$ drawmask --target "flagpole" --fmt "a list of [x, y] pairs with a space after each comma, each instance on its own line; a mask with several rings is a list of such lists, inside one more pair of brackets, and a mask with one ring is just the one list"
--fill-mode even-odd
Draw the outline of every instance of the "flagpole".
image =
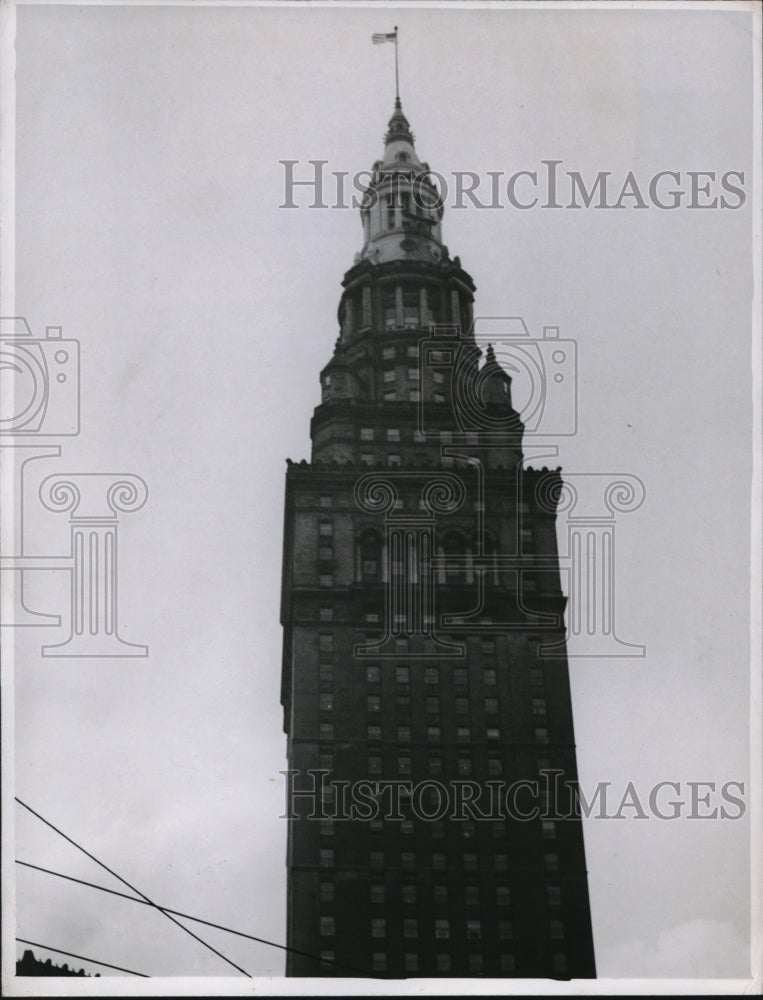
[[399, 81], [398, 58], [398, 28], [396, 25], [394, 29], [395, 33], [395, 61], [396, 83], [396, 100], [399, 101]]

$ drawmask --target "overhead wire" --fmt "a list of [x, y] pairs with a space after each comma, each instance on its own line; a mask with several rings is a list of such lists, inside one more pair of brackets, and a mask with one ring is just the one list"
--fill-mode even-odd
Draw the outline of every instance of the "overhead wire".
[[[163, 911], [228, 933], [294, 954], [311, 959], [322, 964], [326, 964], [354, 972], [364, 977], [381, 978], [376, 975], [349, 965], [282, 944], [172, 909], [168, 907], [162, 906]], [[16, 864], [116, 896], [143, 905], [159, 905], [147, 903], [144, 899], [133, 896], [53, 870], [16, 859]]]
[[253, 978], [249, 973], [196, 934], [151, 900], [143, 893], [74, 840], [16, 796], [15, 801], [47, 826], [53, 830], [105, 870], [129, 888], [147, 904], [155, 908], [166, 916], [171, 922], [239, 972], [248, 978]]

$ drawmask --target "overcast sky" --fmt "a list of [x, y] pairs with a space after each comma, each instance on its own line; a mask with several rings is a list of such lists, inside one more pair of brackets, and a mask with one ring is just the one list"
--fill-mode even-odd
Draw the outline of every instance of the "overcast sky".
[[[279, 614], [285, 458], [309, 458], [309, 420], [319, 397], [318, 373], [333, 350], [341, 277], [362, 245], [359, 213], [340, 209], [283, 209], [283, 159], [329, 161], [327, 170], [359, 172], [379, 157], [394, 98], [393, 47], [372, 47], [370, 34], [400, 25], [400, 89], [420, 157], [441, 173], [536, 170], [549, 158], [589, 180], [609, 170], [617, 191], [630, 170], [645, 189], [658, 171], [676, 171], [688, 192], [688, 171], [744, 172], [745, 203], [736, 209], [633, 209], [454, 208], [446, 201], [444, 240], [476, 280], [478, 316], [521, 315], [535, 337], [549, 324], [578, 343], [579, 432], [557, 443], [564, 472], [630, 473], [646, 485], [645, 503], [617, 520], [616, 612], [619, 637], [647, 647], [644, 659], [572, 659], [571, 673], [580, 776], [584, 789], [611, 780], [616, 798], [630, 780], [645, 796], [658, 780], [686, 781], [749, 782], [749, 576], [751, 409], [752, 18], [730, 4], [720, 11], [405, 8], [401, 9], [28, 5], [17, 10], [16, 314], [26, 316], [36, 336], [53, 324], [81, 342], [82, 433], [62, 442], [63, 457], [32, 463], [24, 504], [28, 551], [51, 556], [68, 548], [67, 516], [41, 510], [36, 487], [51, 472], [133, 472], [149, 483], [149, 502], [120, 523], [119, 615], [122, 638], [149, 645], [148, 659], [42, 659], [39, 646], [66, 630], [15, 629], [16, 794], [159, 903], [278, 942], [285, 942], [285, 844]], [[599, 976], [746, 977], [749, 963], [749, 825], [738, 821], [589, 820], [584, 830]], [[216, 976], [233, 971], [155, 912], [36, 872], [17, 871], [17, 935], [149, 974]], [[39, 822], [17, 808], [16, 857], [118, 889], [116, 883]], [[203, 936], [255, 976], [283, 974], [283, 952], [203, 929]], [[29, 589], [37, 609], [67, 614], [66, 574], [37, 574]]]

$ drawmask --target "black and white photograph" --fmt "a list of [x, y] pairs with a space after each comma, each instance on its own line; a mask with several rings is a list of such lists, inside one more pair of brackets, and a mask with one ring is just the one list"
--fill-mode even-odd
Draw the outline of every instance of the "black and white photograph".
[[5, 2], [0, 4], [0, 368], [2, 731], [2, 986], [5, 996], [491, 995], [740, 994], [763, 989], [761, 841], [761, 7], [755, 2], [191, 2]]

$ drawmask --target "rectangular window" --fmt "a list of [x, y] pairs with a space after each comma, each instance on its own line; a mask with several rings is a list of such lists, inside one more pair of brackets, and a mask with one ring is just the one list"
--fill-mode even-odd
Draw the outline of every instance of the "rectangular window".
[[319, 546], [319, 559], [323, 561], [328, 561], [333, 560], [334, 554], [332, 546]]
[[498, 710], [498, 700], [495, 698], [485, 698], [485, 710], [487, 714], [497, 714]]
[[501, 955], [500, 960], [500, 971], [506, 973], [511, 973], [515, 972], [516, 965], [515, 960], [515, 956], [511, 955]]
[[432, 865], [433, 869], [438, 870], [445, 870], [446, 866], [446, 858], [444, 853], [437, 852], [432, 855]]
[[369, 665], [366, 669], [366, 679], [368, 683], [380, 683], [380, 667], [377, 665]]
[[333, 651], [333, 636], [330, 634], [319, 634], [319, 651]]
[[437, 726], [428, 726], [426, 731], [427, 737], [428, 742], [439, 742], [442, 736], [441, 727]]
[[445, 376], [443, 372], [434, 371], [433, 374], [433, 380], [435, 384], [439, 385], [443, 385], [445, 381]]
[[532, 698], [532, 708], [533, 714], [537, 716], [546, 714], [546, 702], [544, 698]]
[[409, 388], [408, 393], [408, 401], [411, 402], [418, 403], [420, 400], [420, 392], [418, 388]]
[[505, 840], [507, 837], [507, 825], [505, 821], [496, 821], [491, 824], [492, 834], [493, 838], [499, 840]]
[[542, 820], [542, 834], [545, 839], [556, 839], [556, 825], [554, 821], [548, 820]]
[[451, 968], [451, 959], [449, 954], [436, 954], [436, 968], [438, 972], [449, 972]]
[[396, 398], [396, 392], [393, 388], [392, 390], [388, 390], [384, 392], [383, 397], [385, 401], [394, 401]]
[[384, 918], [372, 918], [371, 923], [371, 937], [384, 938], [386, 931], [386, 923]]
[[533, 667], [530, 672], [530, 680], [531, 686], [535, 687], [542, 688], [543, 684], [543, 672], [542, 668]]
[[472, 773], [472, 763], [471, 759], [465, 758], [460, 758], [458, 761], [458, 773], [460, 777], [470, 776]]
[[439, 684], [439, 672], [437, 667], [426, 667], [425, 670], [425, 684]]
[[409, 939], [418, 937], [418, 927], [417, 920], [410, 918], [403, 919], [403, 937]]
[[546, 886], [547, 901], [549, 905], [561, 905], [561, 891], [559, 886], [551, 885]]
[[559, 940], [564, 938], [564, 926], [562, 920], [550, 920], [550, 935], [552, 939]]
[[548, 730], [545, 728], [536, 728], [535, 731], [535, 743], [544, 745], [549, 743], [549, 739], [548, 734]]
[[409, 345], [406, 350], [406, 356], [409, 358], [419, 358], [419, 350], [418, 346], [414, 345]]
[[364, 619], [366, 623], [379, 623], [379, 615], [376, 613], [365, 613]]
[[388, 428], [387, 431], [387, 440], [390, 442], [400, 442], [400, 430], [395, 428]]
[[559, 861], [558, 854], [554, 853], [548, 853], [544, 855], [544, 863], [547, 871], [558, 871], [559, 865]]
[[469, 699], [462, 697], [457, 697], [455, 700], [455, 710], [457, 714], [469, 714]]
[[413, 834], [414, 830], [413, 820], [405, 819], [400, 822], [400, 828], [401, 834], [405, 835], [409, 835]]
[[419, 971], [419, 961], [418, 956], [414, 953], [406, 953], [404, 956], [404, 968], [406, 972], [415, 972]]
[[486, 733], [487, 739], [491, 741], [500, 741], [500, 730], [497, 728], [491, 727], [486, 729]]
[[411, 852], [401, 852], [401, 865], [404, 870], [413, 870], [415, 867], [415, 853]]
[[332, 574], [320, 574], [319, 578], [319, 582], [320, 586], [325, 587], [333, 587], [334, 579]]
[[367, 739], [373, 742], [380, 741], [382, 737], [382, 733], [381, 726], [377, 725], [369, 725], [367, 728]]
[[400, 454], [389, 454], [387, 457], [387, 463], [389, 467], [400, 467]]
[[[441, 840], [445, 838], [445, 825], [441, 820], [431, 822], [430, 826], [431, 838], [434, 840]], [[438, 792], [433, 794], [439, 794]]]
[[385, 953], [381, 952], [374, 952], [372, 955], [372, 969], [377, 972], [386, 971], [387, 965], [387, 961]]
[[464, 742], [468, 743], [471, 739], [471, 731], [470, 727], [457, 727], [456, 732], [456, 737], [458, 742]]
[[460, 686], [466, 685], [468, 681], [468, 676], [466, 668], [457, 668], [459, 667], [453, 669], [453, 681], [455, 685]]
[[[319, 825], [319, 832], [321, 836], [334, 836], [334, 824], [332, 819], [321, 819]], [[330, 794], [332, 790], [330, 789], [323, 789]]]
[[397, 738], [398, 742], [411, 742], [411, 726], [397, 726]]
[[479, 887], [470, 885], [465, 887], [465, 901], [467, 905], [479, 905]]
[[321, 663], [319, 666], [319, 677], [321, 686], [330, 686], [333, 682], [333, 664], [329, 663]]
[[360, 437], [362, 441], [373, 441], [374, 437], [374, 429], [369, 427], [362, 427], [360, 431]]
[[495, 653], [495, 640], [492, 638], [481, 638], [481, 647], [483, 654], [487, 655], [491, 655]]
[[488, 760], [488, 777], [499, 777], [502, 773], [502, 762], [500, 758], [490, 757]]
[[513, 939], [513, 926], [511, 921], [507, 920], [500, 920], [498, 924], [499, 939], [504, 940], [509, 940]]
[[559, 953], [552, 955], [552, 966], [554, 972], [563, 975], [567, 973], [568, 969], [566, 955]]
[[433, 888], [433, 895], [434, 903], [440, 905], [445, 905], [448, 901], [448, 895], [447, 886], [440, 884], [436, 884]]
[[428, 760], [428, 772], [430, 775], [437, 776], [442, 775], [443, 767], [442, 759], [439, 757], [430, 757]]
[[405, 289], [403, 293], [403, 305], [404, 325], [408, 328], [416, 328], [419, 324], [419, 293], [418, 289]]
[[483, 681], [486, 686], [495, 686], [497, 682], [497, 671], [493, 668], [486, 668], [483, 673]]
[[374, 869], [380, 869], [384, 867], [384, 854], [380, 851], [372, 851], [370, 854], [370, 866]]
[[335, 896], [335, 890], [334, 883], [322, 881], [320, 884], [320, 902], [330, 902], [334, 900]]
[[407, 374], [410, 382], [418, 382], [420, 374], [418, 368], [408, 368]]
[[375, 458], [373, 453], [363, 452], [360, 456], [360, 460], [362, 464], [370, 465], [374, 465]]
[[409, 646], [408, 639], [404, 638], [396, 638], [395, 641], [395, 653], [407, 653], [409, 650]]
[[367, 708], [368, 712], [372, 713], [376, 713], [380, 711], [381, 707], [381, 700], [379, 696], [375, 695], [369, 695], [367, 698]]
[[319, 696], [320, 711], [333, 711], [333, 693], [323, 693]]
[[[390, 360], [395, 358], [396, 351], [394, 346], [388, 346], [383, 348], [382, 354], [383, 360]], [[391, 296], [391, 303], [394, 310], [394, 291]]]
[[333, 723], [320, 722], [320, 738], [323, 740], [333, 740], [334, 736], [334, 728]]
[[482, 954], [470, 954], [468, 958], [469, 967], [469, 971], [473, 973], [482, 973], [484, 966]]
[[320, 934], [323, 936], [333, 936], [335, 933], [335, 922], [334, 917], [328, 916], [322, 916], [320, 919]]
[[508, 855], [504, 854], [495, 854], [494, 859], [495, 871], [508, 871]]
[[416, 886], [409, 884], [402, 884], [402, 899], [403, 903], [412, 905], [416, 903], [417, 897]]
[[324, 848], [326, 849], [320, 849], [319, 858], [320, 867], [325, 868], [334, 868], [334, 853], [333, 849]]
[[333, 758], [333, 754], [327, 753], [321, 753], [319, 756], [319, 769], [331, 772], [333, 769], [334, 762]]
[[380, 775], [382, 772], [382, 758], [378, 756], [368, 756], [367, 763], [368, 771], [369, 775]]
[[319, 535], [322, 537], [333, 537], [333, 523], [330, 521], [321, 521], [319, 524]]
[[410, 683], [410, 669], [406, 666], [396, 666], [396, 680], [398, 684], [402, 684], [405, 685]]
[[511, 901], [510, 896], [510, 889], [506, 886], [498, 886], [496, 889], [496, 901], [498, 906], [509, 906]]
[[435, 938], [442, 939], [448, 939], [450, 936], [449, 920], [445, 919], [437, 919], [435, 922]]
[[319, 615], [321, 622], [329, 622], [333, 620], [333, 608], [329, 607], [321, 607]]
[[406, 776], [411, 775], [412, 771], [412, 758], [406, 755], [398, 757], [398, 774]]
[[477, 871], [477, 855], [473, 853], [466, 853], [463, 857], [464, 870], [469, 871]]
[[396, 379], [396, 373], [395, 369], [386, 369], [383, 373], [383, 379], [384, 383], [394, 383]]
[[419, 430], [415, 430], [413, 435], [413, 439], [415, 443], [426, 443], [426, 435], [423, 431]]
[[438, 696], [427, 696], [425, 702], [426, 712], [429, 714], [439, 714], [440, 710], [440, 700]]
[[466, 937], [467, 941], [478, 941], [482, 936], [482, 925], [479, 920], [466, 920]]
[[434, 402], [440, 404], [445, 402], [445, 398], [442, 392], [434, 392]]

